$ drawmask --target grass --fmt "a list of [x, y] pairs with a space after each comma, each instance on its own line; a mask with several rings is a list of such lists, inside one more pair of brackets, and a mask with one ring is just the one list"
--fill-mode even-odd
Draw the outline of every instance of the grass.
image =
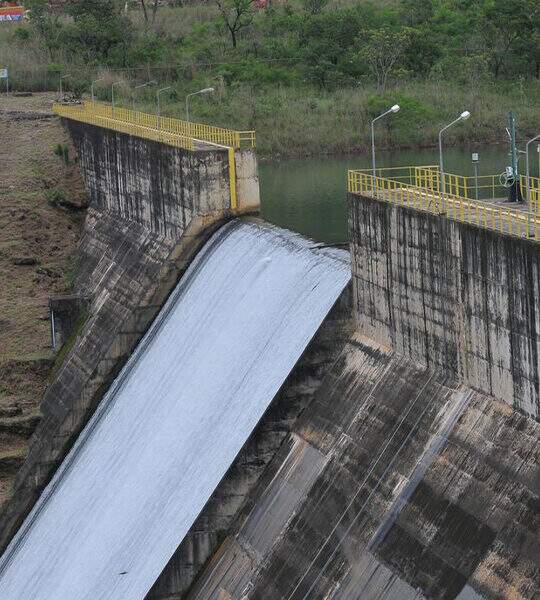
[[[369, 87], [348, 88], [331, 91], [323, 91], [310, 87], [255, 90], [247, 86], [226, 90], [219, 88], [213, 96], [192, 98], [191, 113], [193, 120], [240, 129], [257, 129], [259, 155], [269, 157], [285, 157], [366, 152], [370, 146], [370, 122], [373, 115], [372, 105], [378, 98], [377, 90]], [[425, 82], [404, 82], [385, 94], [389, 105], [395, 97], [404, 107], [397, 116], [387, 120], [378, 127], [378, 143], [380, 148], [405, 148], [428, 147], [436, 144], [440, 126], [451, 121], [463, 110], [469, 109], [473, 117], [465, 124], [447, 131], [445, 138], [448, 145], [458, 145], [468, 140], [481, 143], [506, 141], [505, 129], [508, 110], [513, 110], [517, 115], [520, 138], [524, 140], [534, 134], [538, 125], [538, 105], [536, 99], [540, 93], [540, 82], [533, 82], [518, 88], [504, 84], [496, 85], [486, 84], [457, 86], [449, 83]], [[187, 88], [178, 88], [177, 100], [164, 98], [163, 114], [184, 118], [184, 98]], [[155, 111], [153, 98], [148, 94], [138, 105], [139, 109], [151, 112]]]

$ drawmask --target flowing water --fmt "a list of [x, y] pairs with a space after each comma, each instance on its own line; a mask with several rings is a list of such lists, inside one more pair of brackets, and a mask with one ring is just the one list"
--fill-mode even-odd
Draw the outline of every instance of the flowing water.
[[[346, 215], [346, 200], [347, 170], [370, 168], [372, 159], [368, 154], [351, 157], [334, 158], [330, 157], [291, 160], [260, 163], [260, 174], [262, 215], [266, 220], [327, 243], [341, 243], [347, 240]], [[448, 149], [444, 151], [445, 168], [447, 172], [470, 176], [474, 175], [471, 152], [479, 152], [478, 176], [502, 173], [508, 161], [508, 148], [505, 144]], [[378, 152], [377, 167], [415, 165], [433, 165], [438, 163], [438, 151], [434, 148], [418, 150], [404, 150], [397, 152]], [[538, 155], [535, 147], [530, 151], [531, 175], [538, 174]], [[520, 171], [525, 172], [523, 157], [520, 161]]]

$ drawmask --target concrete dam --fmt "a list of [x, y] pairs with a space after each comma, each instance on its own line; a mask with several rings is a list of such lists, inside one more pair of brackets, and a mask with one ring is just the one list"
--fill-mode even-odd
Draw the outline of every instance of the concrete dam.
[[[5, 554], [1, 565], [0, 598], [143, 598], [178, 547], [298, 359], [350, 279], [348, 254], [340, 250], [310, 248], [307, 240], [265, 224], [234, 221], [217, 231], [196, 257], [82, 433]], [[47, 565], [56, 565], [52, 574]]]
[[150, 117], [90, 103], [56, 108], [74, 140], [90, 201], [79, 253], [74, 297], [50, 300], [59, 342], [69, 348], [43, 399], [41, 421], [0, 522], [0, 597], [8, 599], [289, 600], [325, 599], [398, 600], [535, 600], [540, 597], [540, 446], [539, 331], [540, 247], [535, 239], [460, 220], [452, 215], [350, 188], [348, 203], [350, 252], [327, 247], [254, 218], [259, 205], [256, 157], [237, 132], [210, 129], [193, 131], [194, 125], [170, 120], [157, 127]]

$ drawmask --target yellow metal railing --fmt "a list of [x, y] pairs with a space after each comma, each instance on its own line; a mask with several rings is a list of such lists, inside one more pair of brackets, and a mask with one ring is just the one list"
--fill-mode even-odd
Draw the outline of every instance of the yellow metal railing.
[[[445, 173], [444, 179], [445, 183], [445, 192], [450, 195], [470, 200], [492, 200], [501, 199], [507, 196], [509, 190], [503, 184], [501, 175], [481, 175], [477, 177]], [[400, 167], [396, 168], [400, 173], [405, 169], [415, 169], [417, 174], [422, 174], [414, 179], [410, 178], [407, 182], [416, 186], [439, 191], [439, 166], [427, 166], [425, 167]], [[530, 210], [536, 214], [540, 214], [540, 177], [530, 177]], [[523, 196], [526, 197], [527, 179], [525, 175], [520, 175], [520, 185]], [[400, 176], [397, 180], [403, 180]]]
[[203, 124], [184, 121], [169, 117], [162, 117], [129, 109], [96, 102], [85, 102], [81, 104], [54, 104], [54, 111], [61, 116], [78, 120], [92, 124], [100, 125], [118, 131], [149, 139], [156, 140], [175, 146], [193, 150], [198, 142], [203, 142], [238, 149], [242, 147], [254, 147], [256, 142], [255, 131], [239, 131]]
[[[528, 199], [530, 210], [537, 215], [540, 215], [540, 178], [531, 176], [529, 179], [530, 190], [529, 191], [529, 199]], [[527, 179], [525, 175], [520, 176], [520, 184], [522, 193], [525, 198], [527, 191]]]
[[53, 111], [60, 116], [72, 119], [155, 141], [189, 150], [200, 149], [207, 145], [228, 149], [228, 153], [231, 205], [232, 210], [237, 208], [236, 174], [236, 163], [235, 150], [248, 146], [254, 148], [256, 140], [254, 131], [237, 131], [204, 124], [188, 122], [168, 117], [157, 117], [157, 115], [149, 114], [95, 102], [86, 102], [79, 104], [54, 104]]
[[[348, 192], [371, 197], [395, 204], [439, 214], [444, 214], [452, 219], [473, 224], [515, 236], [540, 239], [540, 216], [530, 211], [520, 210], [486, 202], [478, 202], [449, 192], [447, 188], [444, 198], [435, 185], [436, 178], [430, 179], [424, 172], [425, 167], [419, 167], [418, 176], [406, 181], [378, 175], [375, 178], [370, 170], [349, 170], [348, 175]], [[452, 185], [452, 192], [469, 193], [458, 178]], [[428, 178], [426, 185], [415, 185], [425, 183], [424, 177]]]

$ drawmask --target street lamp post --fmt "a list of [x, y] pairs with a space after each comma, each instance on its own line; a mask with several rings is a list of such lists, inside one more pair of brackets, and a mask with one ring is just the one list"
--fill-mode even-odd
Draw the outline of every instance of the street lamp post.
[[152, 80], [142, 84], [138, 85], [133, 88], [132, 97], [132, 109], [134, 113], [135, 111], [135, 91], [138, 89], [146, 87], [150, 85], [154, 85], [157, 82]]
[[[527, 195], [527, 203], [530, 209], [530, 179], [529, 156], [529, 145], [540, 138], [540, 133], [527, 142], [525, 156], [526, 154], [526, 173]], [[540, 178], [540, 172], [539, 175]]]
[[115, 115], [115, 105], [114, 86], [117, 85], [118, 85], [123, 82], [119, 81], [116, 81], [118, 82], [113, 82], [111, 86], [111, 95], [112, 115], [113, 119]]
[[91, 98], [92, 102], [95, 102], [94, 87], [97, 82], [104, 80], [104, 77], [101, 77], [91, 82]]
[[168, 86], [166, 87], [161, 89], [157, 91], [156, 98], [157, 96], [157, 122], [158, 130], [162, 129], [161, 128], [161, 111], [160, 98], [160, 94], [168, 90], [172, 89], [172, 86]]
[[373, 182], [373, 186], [375, 186], [376, 174], [376, 166], [375, 143], [375, 122], [389, 114], [396, 113], [400, 110], [400, 105], [396, 104], [389, 109], [372, 120], [371, 125], [371, 138], [372, 160], [372, 168]]
[[65, 75], [60, 75], [59, 82], [59, 91], [60, 101], [62, 101], [63, 97], [63, 91], [62, 80], [70, 76], [71, 75], [67, 74]]
[[442, 136], [443, 132], [458, 122], [466, 120], [470, 117], [470, 111], [463, 111], [460, 116], [449, 124], [442, 128], [439, 132], [439, 153], [440, 187], [441, 199], [444, 199], [445, 195], [445, 183], [444, 166], [443, 159], [442, 140]]
[[185, 100], [186, 116], [186, 121], [188, 122], [190, 121], [189, 114], [189, 98], [196, 95], [213, 93], [215, 91], [213, 87], [208, 87], [195, 92], [191, 93], [187, 95]]

